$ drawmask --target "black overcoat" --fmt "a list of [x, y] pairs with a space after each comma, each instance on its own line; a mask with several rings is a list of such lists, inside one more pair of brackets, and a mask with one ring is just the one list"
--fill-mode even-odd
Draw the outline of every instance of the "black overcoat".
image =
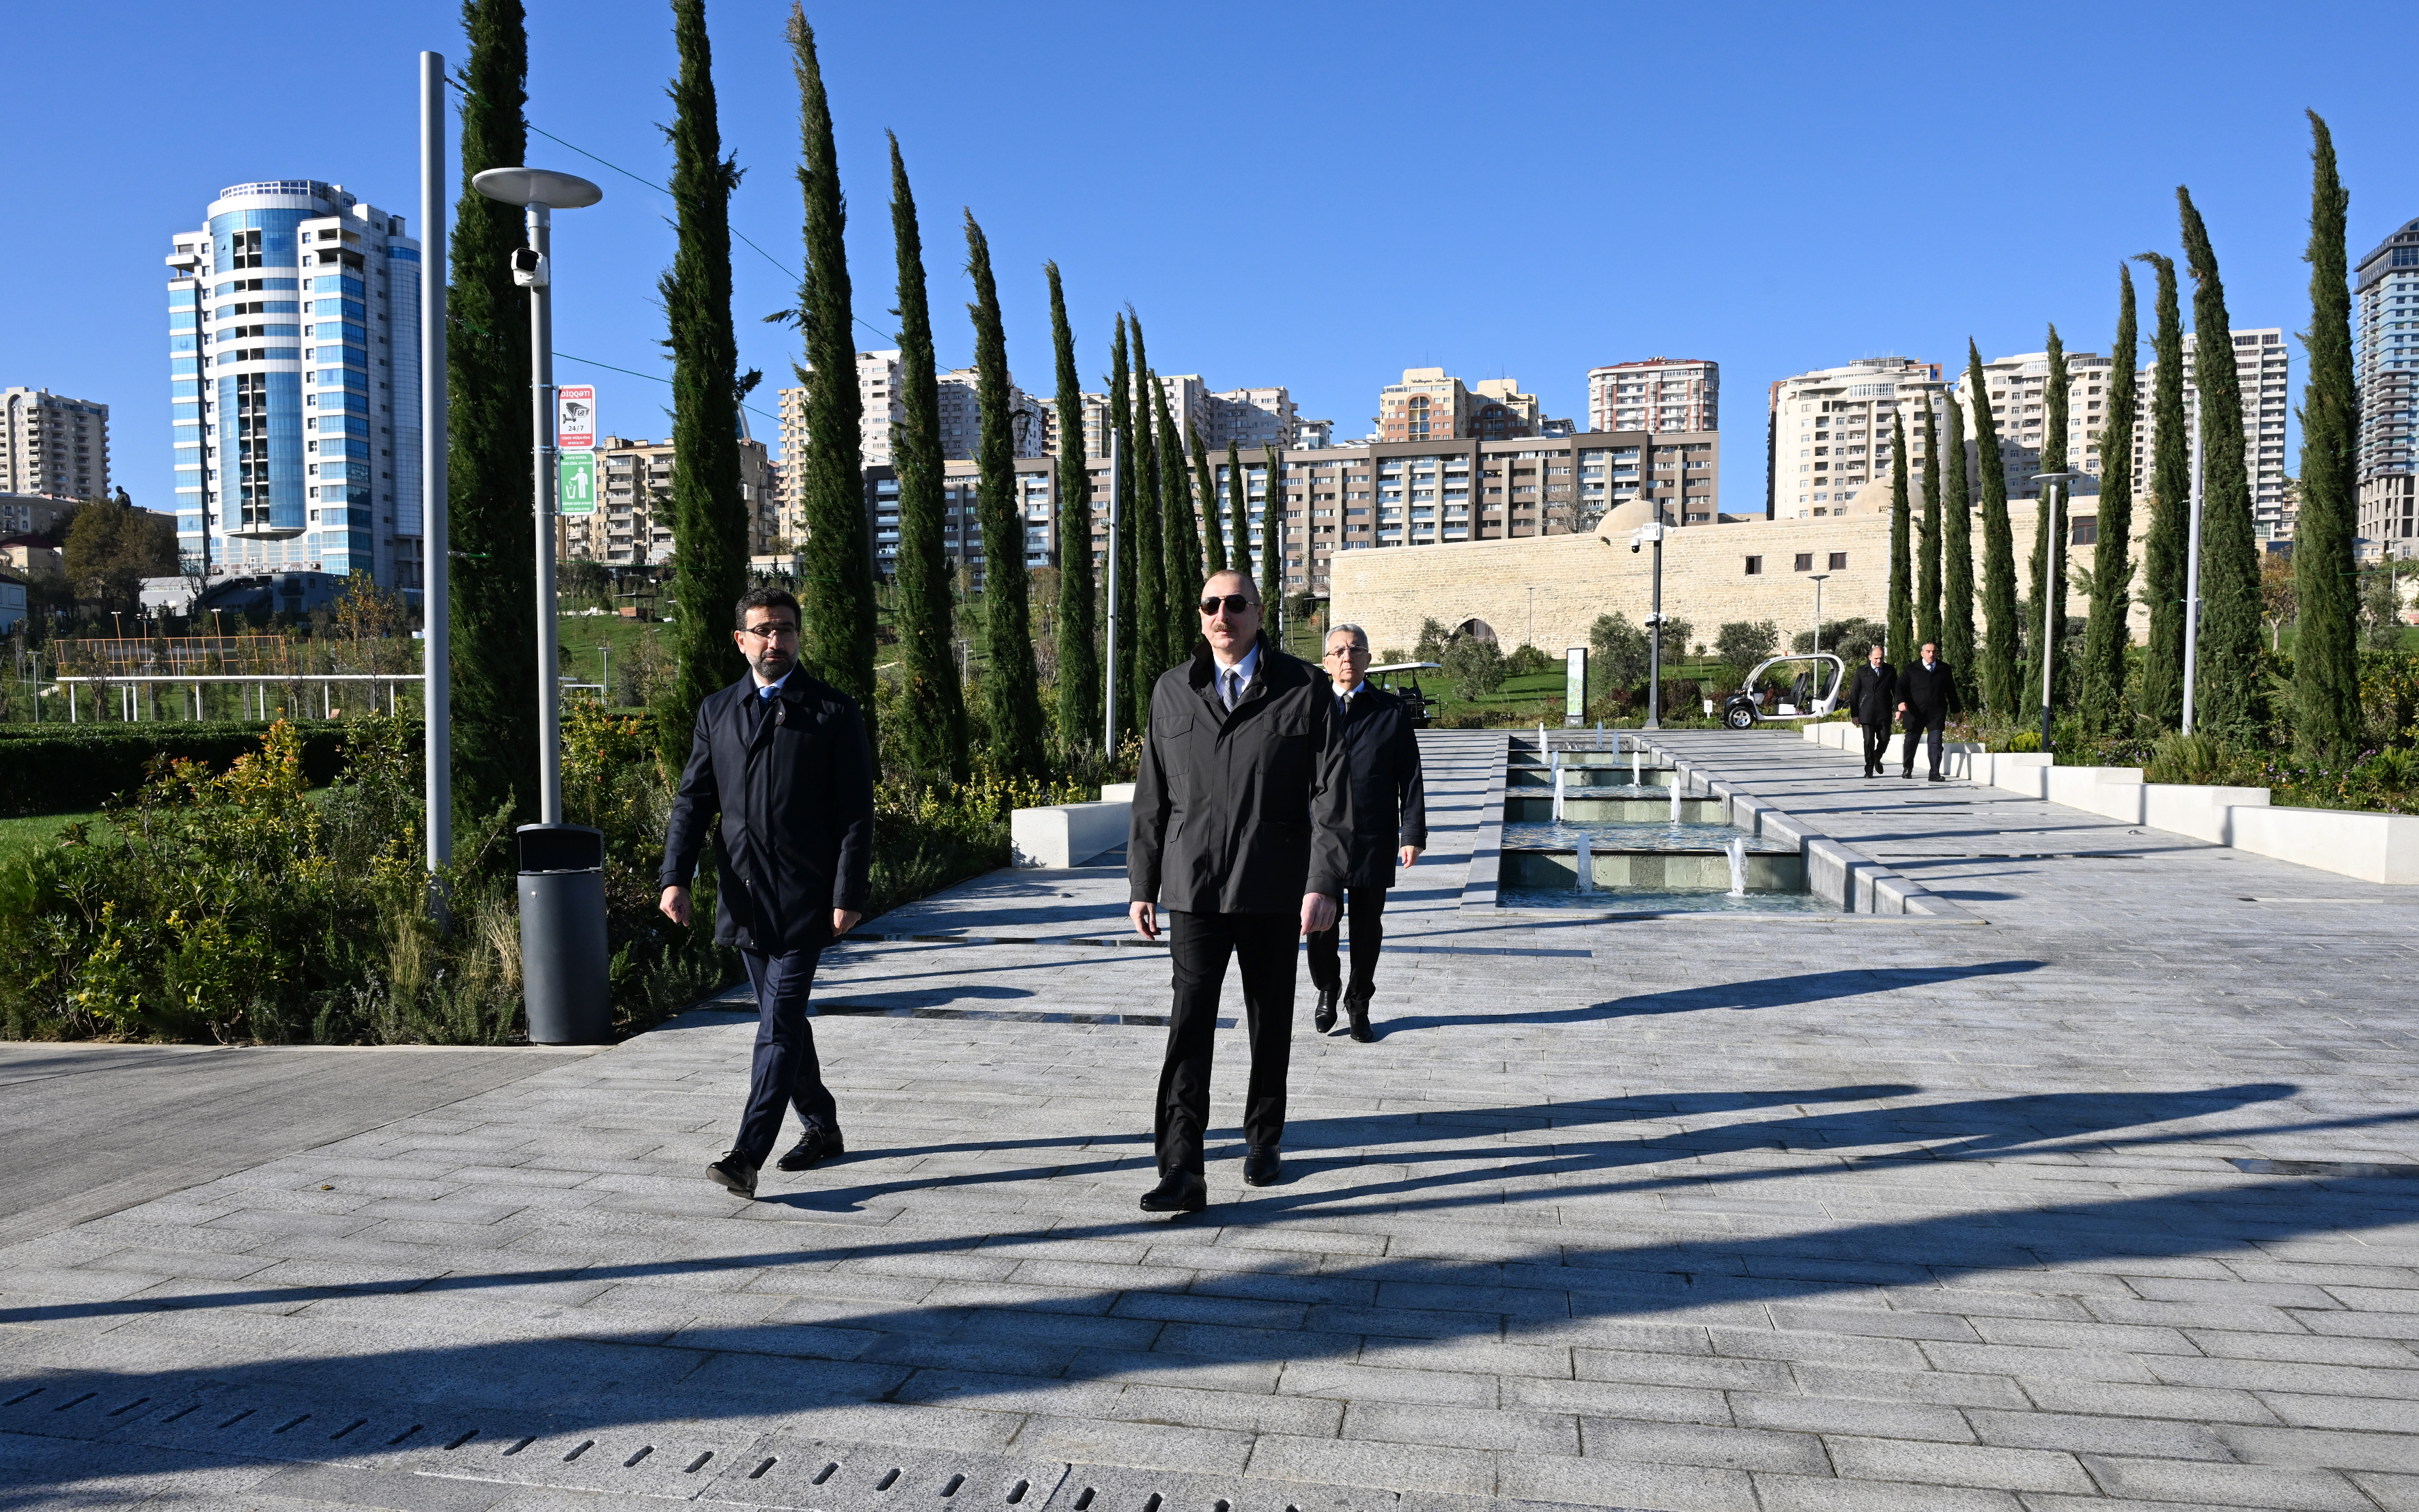
[[1351, 802], [1352, 833], [1348, 887], [1390, 887], [1395, 879], [1397, 852], [1402, 845], [1426, 849], [1423, 774], [1416, 736], [1404, 702], [1394, 694], [1364, 682], [1350, 700], [1343, 720]]
[[1202, 641], [1190, 660], [1160, 675], [1153, 687], [1132, 813], [1128, 856], [1131, 901], [1154, 903], [1176, 912], [1294, 915], [1307, 892], [1340, 895], [1348, 872], [1351, 822], [1344, 745], [1328, 678], [1263, 641], [1253, 677], [1231, 714], [1217, 697], [1210, 649]]
[[873, 825], [871, 764], [863, 720], [855, 701], [800, 670], [793, 670], [768, 706], [760, 708], [752, 675], [704, 699], [697, 714], [692, 747], [668, 823], [660, 884], [687, 885], [710, 825], [717, 876], [716, 943], [768, 953], [820, 947], [830, 941], [833, 910], [865, 911]]
[[1897, 701], [1897, 675], [1892, 666], [1886, 661], [1876, 667], [1868, 662], [1857, 669], [1848, 698], [1848, 711], [1858, 724], [1887, 724], [1895, 718]]
[[1899, 697], [1908, 707], [1910, 715], [1920, 716], [1926, 720], [1937, 717], [1944, 717], [1952, 711], [1955, 695], [1954, 679], [1944, 662], [1936, 662], [1928, 670], [1919, 660], [1901, 671]]

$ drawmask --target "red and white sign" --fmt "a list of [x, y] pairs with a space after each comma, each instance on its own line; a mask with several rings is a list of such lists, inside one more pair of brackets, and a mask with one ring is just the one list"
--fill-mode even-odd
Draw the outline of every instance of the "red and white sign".
[[564, 450], [587, 450], [595, 446], [595, 388], [592, 385], [558, 385], [556, 446]]

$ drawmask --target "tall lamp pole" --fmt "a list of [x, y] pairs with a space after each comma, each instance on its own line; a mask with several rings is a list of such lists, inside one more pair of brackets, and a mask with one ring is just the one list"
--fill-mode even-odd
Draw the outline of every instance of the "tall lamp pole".
[[2203, 445], [2197, 423], [2192, 434], [2192, 458], [2183, 656], [2181, 716], [2181, 733], [2190, 735], [2195, 728], [2197, 640], [2201, 597], [2199, 593], [2203, 501]]
[[530, 243], [511, 254], [515, 283], [530, 290], [532, 355], [533, 496], [535, 532], [541, 824], [561, 825], [562, 814], [556, 610], [554, 463], [555, 457], [551, 339], [550, 210], [589, 207], [602, 199], [601, 188], [575, 176], [525, 166], [490, 169], [474, 176], [473, 188], [487, 198], [523, 207]]
[[1118, 483], [1121, 452], [1119, 434], [1109, 425], [1109, 500], [1105, 562], [1106, 568], [1105, 657], [1106, 696], [1104, 700], [1104, 755], [1113, 762], [1116, 756], [1118, 694], [1117, 610], [1118, 588], [1117, 563], [1122, 501]]
[[1811, 650], [1820, 654], [1821, 608], [1824, 583], [1829, 573], [1809, 575], [1815, 585]]
[[1650, 702], [1643, 729], [1660, 730], [1660, 659], [1663, 616], [1661, 610], [1661, 587], [1663, 541], [1669, 528], [1660, 523], [1659, 504], [1656, 522], [1641, 527], [1632, 533], [1631, 548], [1633, 554], [1640, 550], [1642, 544], [1651, 544], [1654, 548], [1650, 614], [1647, 621], [1650, 636]]
[[2057, 648], [2053, 640], [2056, 609], [2065, 591], [2064, 571], [2065, 531], [2060, 526], [2058, 504], [2064, 499], [2070, 481], [2084, 474], [2068, 470], [2033, 475], [2031, 481], [2047, 486], [2041, 504], [2049, 514], [2049, 522], [2043, 532], [2045, 549], [2042, 613], [2042, 682], [2041, 696], [2041, 749], [2046, 753], [2052, 749], [2054, 669]]
[[422, 580], [426, 865], [433, 878], [451, 863], [452, 805], [450, 757], [450, 566], [447, 517], [448, 411], [447, 407], [444, 111], [444, 59], [437, 53], [420, 54], [421, 117], [420, 223], [422, 231], [421, 318], [423, 547]]

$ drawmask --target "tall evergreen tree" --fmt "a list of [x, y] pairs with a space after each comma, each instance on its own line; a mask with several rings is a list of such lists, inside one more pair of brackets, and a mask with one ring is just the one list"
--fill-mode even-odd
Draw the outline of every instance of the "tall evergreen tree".
[[2100, 443], [2102, 468], [2092, 573], [2092, 597], [2086, 629], [2080, 705], [2086, 727], [2107, 735], [2121, 733], [2124, 721], [2129, 629], [2133, 493], [2131, 465], [2136, 402], [2137, 313], [2130, 270], [2120, 263], [2119, 308], [2105, 419]]
[[1992, 415], [1987, 378], [1970, 338], [1968, 380], [1977, 441], [1976, 469], [1980, 474], [1983, 532], [1982, 600], [1985, 640], [1981, 652], [1980, 686], [1984, 704], [1995, 714], [2011, 717], [2020, 709], [2020, 630], [2005, 471], [1995, 423]]
[[1893, 412], [1893, 454], [1889, 576], [1887, 590], [1886, 636], [1888, 653], [1903, 664], [1913, 660], [1914, 609], [1911, 585], [1911, 507], [1903, 420]]
[[1971, 534], [1972, 510], [1963, 410], [1951, 393], [1946, 408], [1946, 476], [1942, 500], [1943, 564], [1941, 656], [1949, 669], [1961, 709], [1972, 706], [1980, 687], [1974, 617], [1975, 601], [1974, 563]]
[[1136, 596], [1141, 705], [1137, 712], [1137, 730], [1148, 717], [1149, 691], [1158, 675], [1171, 664], [1166, 656], [1168, 596], [1158, 438], [1154, 435], [1150, 393], [1160, 386], [1147, 361], [1147, 350], [1138, 316], [1129, 305], [1127, 312], [1132, 357], [1135, 502]]
[[670, 190], [677, 206], [677, 247], [673, 267], [659, 282], [674, 363], [672, 491], [676, 607], [673, 674], [655, 711], [658, 748], [668, 764], [686, 762], [701, 702], [731, 681], [730, 608], [746, 589], [750, 520], [741, 486], [737, 352], [731, 314], [729, 199], [740, 175], [735, 162], [722, 157], [703, 0], [671, 0], [680, 70], [671, 91], [677, 113], [668, 134], [674, 151]]
[[2154, 376], [2151, 409], [2154, 434], [2151, 482], [2151, 517], [2144, 552], [2144, 591], [2150, 614], [2137, 709], [2140, 717], [2155, 730], [2174, 730], [2180, 724], [2191, 482], [2188, 430], [2183, 396], [2183, 344], [2177, 273], [2174, 260], [2158, 253], [2137, 255], [2155, 269], [2157, 327], [2153, 341]]
[[1285, 581], [1284, 530], [1287, 505], [1282, 448], [1271, 443], [1263, 448], [1267, 472], [1260, 547], [1260, 589], [1264, 603], [1265, 624], [1274, 625], [1281, 618]]
[[801, 507], [808, 536], [799, 558], [805, 586], [800, 656], [804, 669], [857, 702], [872, 751], [878, 753], [873, 671], [875, 607], [865, 511], [860, 424], [862, 406], [855, 372], [851, 290], [844, 246], [845, 205], [839, 179], [831, 118], [811, 27], [794, 0], [787, 26], [800, 98], [802, 152], [798, 174], [804, 203], [805, 271], [796, 313], [804, 336], [807, 438]]
[[1142, 671], [1148, 663], [1140, 647], [1139, 586], [1135, 519], [1135, 443], [1132, 422], [1131, 365], [1125, 316], [1116, 316], [1110, 379], [1110, 423], [1119, 449], [1115, 479], [1117, 512], [1117, 528], [1116, 601], [1112, 609], [1117, 643], [1114, 674], [1122, 740], [1146, 733], [1150, 680]]
[[2178, 189], [2184, 253], [2195, 282], [2194, 315], [2197, 350], [2195, 376], [2198, 395], [2203, 497], [2201, 587], [2204, 604], [2196, 665], [2196, 724], [2211, 734], [2238, 740], [2251, 740], [2264, 721], [2263, 630], [2257, 544], [2254, 528], [2239, 379], [2222, 280], [2207, 230], [2184, 186]]
[[[2068, 485], [2037, 485], [2036, 539], [2028, 566], [2031, 611], [2023, 616], [2026, 625], [2023, 703], [2027, 709], [2037, 707], [2042, 683], [2043, 656], [2053, 656], [2065, 637], [2064, 562]], [[2046, 435], [2040, 457], [2042, 471], [2063, 471], [2067, 469], [2070, 372], [2055, 324], [2048, 327], [2047, 350], [2049, 372], [2045, 388]], [[2045, 643], [2041, 629], [2045, 602], [2052, 620]], [[2065, 693], [2053, 681], [2053, 696]]]
[[892, 455], [899, 493], [900, 537], [893, 571], [902, 678], [895, 747], [905, 768], [928, 779], [963, 780], [969, 774], [966, 720], [955, 644], [952, 575], [944, 541], [945, 477], [935, 353], [917, 215], [895, 132], [889, 139], [893, 182], [891, 209], [896, 255], [902, 423], [893, 427]]
[[2331, 134], [2323, 119], [2309, 112], [2314, 143], [2311, 230], [2305, 259], [2311, 264], [2312, 317], [2303, 340], [2310, 365], [2302, 411], [2301, 496], [2293, 555], [2298, 612], [2294, 676], [2297, 736], [2303, 750], [2320, 759], [2347, 756], [2361, 734], [2355, 548], [2358, 409], [2351, 347], [2346, 238], [2349, 195], [2339, 180]]
[[1226, 570], [1226, 554], [1220, 520], [1221, 508], [1213, 464], [1196, 428], [1188, 427], [1189, 450], [1194, 459], [1205, 563], [1205, 576]]
[[1916, 615], [1917, 643], [1939, 643], [1942, 632], [1941, 604], [1942, 585], [1942, 517], [1940, 505], [1940, 466], [1936, 418], [1931, 396], [1926, 394], [1924, 420], [1924, 460], [1922, 477], [1923, 512], [1918, 541], [1918, 566]]
[[1066, 312], [1059, 269], [1054, 260], [1044, 265], [1050, 291], [1057, 393], [1055, 403], [1059, 434], [1057, 482], [1059, 497], [1060, 585], [1057, 621], [1058, 713], [1062, 751], [1071, 764], [1079, 752], [1097, 748], [1100, 723], [1101, 671], [1096, 635], [1092, 553], [1092, 513], [1081, 392], [1071, 326]]
[[966, 306], [974, 327], [974, 360], [978, 423], [977, 491], [985, 558], [983, 602], [988, 658], [982, 684], [994, 763], [1000, 773], [1039, 778], [1048, 769], [1031, 630], [1025, 520], [1016, 483], [1009, 410], [1010, 383], [995, 282], [985, 235], [968, 209], [964, 215], [968, 274], [977, 298]]
[[1161, 495], [1164, 502], [1163, 529], [1167, 605], [1163, 654], [1164, 664], [1172, 666], [1186, 658], [1194, 637], [1191, 627], [1195, 624], [1197, 596], [1203, 579], [1199, 531], [1185, 458], [1162, 383], [1152, 382], [1157, 433], [1163, 438]]
[[1230, 440], [1226, 460], [1227, 479], [1228, 530], [1232, 544], [1230, 569], [1249, 575], [1252, 569], [1254, 548], [1250, 528], [1248, 502], [1248, 481], [1237, 443]]
[[456, 807], [467, 823], [510, 803], [516, 822], [535, 821], [539, 760], [535, 714], [539, 687], [535, 659], [536, 609], [530, 567], [534, 544], [531, 516], [531, 374], [527, 297], [513, 282], [508, 257], [526, 241], [518, 209], [475, 193], [469, 180], [479, 172], [526, 162], [525, 90], [527, 42], [521, 0], [465, 0], [462, 21], [470, 41], [460, 120], [463, 187], [454, 224], [448, 312], [448, 522], [455, 559], [451, 564], [453, 768]]

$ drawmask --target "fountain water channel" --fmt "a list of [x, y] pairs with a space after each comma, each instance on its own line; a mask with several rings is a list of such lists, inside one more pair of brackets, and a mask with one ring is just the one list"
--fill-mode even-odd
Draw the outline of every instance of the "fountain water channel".
[[1573, 733], [1565, 746], [1514, 736], [1506, 768], [1498, 893], [1499, 906], [1599, 910], [1763, 912], [1830, 912], [1832, 907], [1808, 893], [1805, 861], [1798, 846], [1749, 833], [1729, 822], [1725, 799], [1687, 794], [1672, 770], [1616, 733], [1607, 749], [1591, 735]]

